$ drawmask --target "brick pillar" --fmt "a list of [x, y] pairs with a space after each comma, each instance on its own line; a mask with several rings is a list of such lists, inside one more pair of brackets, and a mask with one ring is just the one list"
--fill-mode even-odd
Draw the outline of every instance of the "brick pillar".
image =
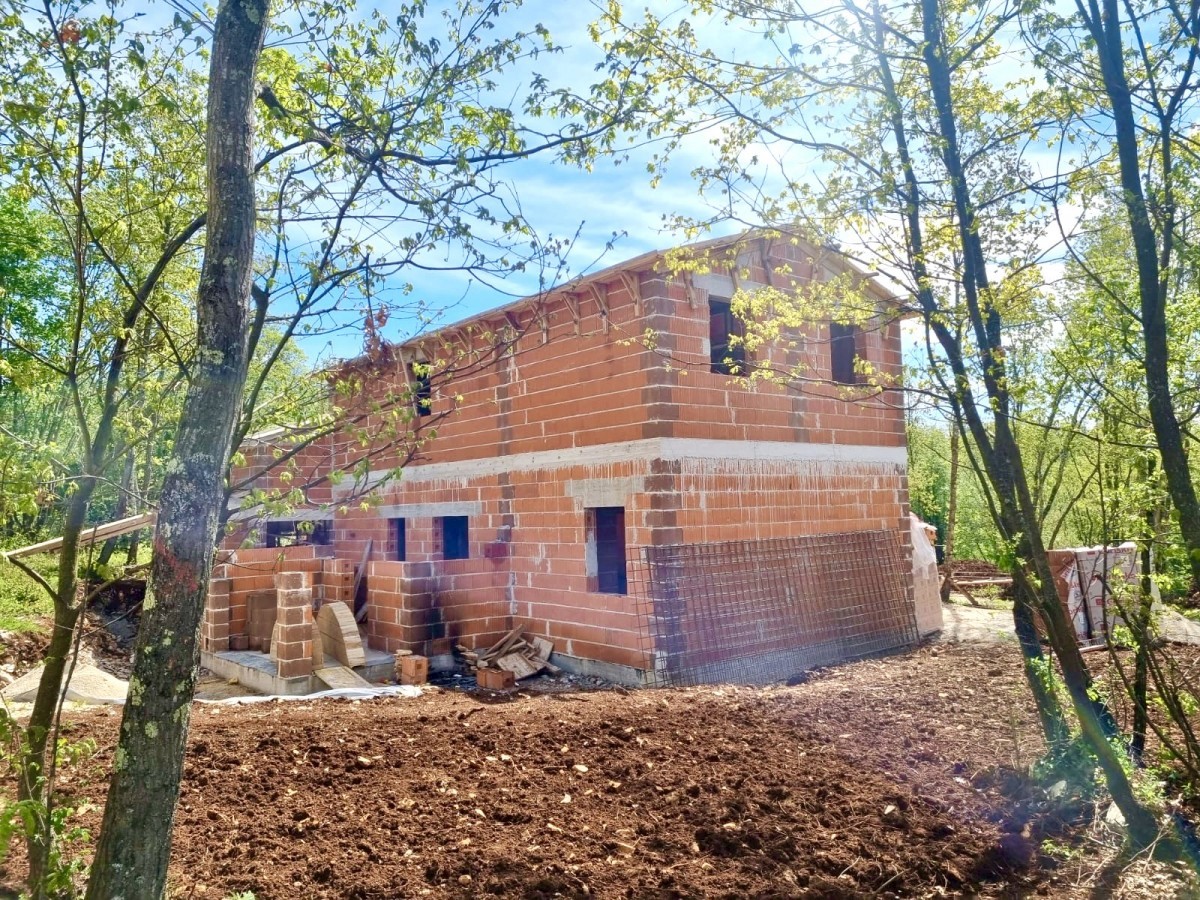
[[404, 575], [398, 578], [398, 602], [396, 616], [398, 628], [397, 636], [399, 643], [394, 647], [388, 646], [391, 651], [405, 649], [419, 652], [426, 649], [425, 642], [444, 637], [444, 627], [440, 627], [431, 581], [430, 566], [426, 563], [406, 564]]
[[321, 600], [326, 603], [342, 601], [352, 608], [354, 599], [351, 595], [353, 587], [353, 561], [346, 559], [331, 558], [322, 560], [322, 572], [321, 576], [322, 590]]
[[217, 578], [210, 581], [209, 590], [205, 608], [202, 632], [202, 648], [206, 651], [215, 653], [228, 650], [230, 633], [230, 581], [226, 578]]
[[312, 591], [309, 573], [301, 572], [285, 572], [274, 575], [277, 603], [276, 627], [278, 639], [274, 644], [274, 652], [278, 667], [278, 676], [285, 678], [307, 676], [312, 674]]

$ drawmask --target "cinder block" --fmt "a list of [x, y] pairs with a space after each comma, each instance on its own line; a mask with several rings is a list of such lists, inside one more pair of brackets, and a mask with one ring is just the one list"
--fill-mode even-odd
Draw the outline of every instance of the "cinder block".
[[407, 685], [415, 685], [427, 683], [428, 678], [428, 657], [413, 655], [400, 658], [400, 683]]
[[497, 691], [509, 690], [515, 687], [515, 676], [513, 672], [495, 668], [478, 669], [477, 676], [477, 682], [480, 688]]

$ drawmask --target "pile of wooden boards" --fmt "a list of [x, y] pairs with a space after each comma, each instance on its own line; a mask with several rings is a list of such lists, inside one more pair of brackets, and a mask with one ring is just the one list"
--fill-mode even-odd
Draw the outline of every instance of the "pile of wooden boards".
[[549, 658], [554, 649], [553, 642], [547, 638], [536, 636], [527, 637], [523, 635], [523, 629], [518, 626], [510, 631], [504, 638], [487, 650], [477, 651], [459, 645], [455, 648], [463, 655], [473, 671], [491, 668], [512, 672], [517, 681], [530, 677], [544, 670], [552, 674], [558, 674], [561, 670], [549, 662]]

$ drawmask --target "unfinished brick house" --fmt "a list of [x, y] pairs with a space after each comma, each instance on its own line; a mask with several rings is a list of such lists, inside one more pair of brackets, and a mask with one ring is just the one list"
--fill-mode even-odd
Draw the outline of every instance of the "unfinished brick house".
[[[446, 654], [452, 645], [487, 646], [517, 624], [554, 641], [556, 664], [633, 683], [778, 678], [810, 665], [905, 645], [917, 639], [912, 607], [904, 418], [898, 392], [856, 386], [856, 357], [868, 361], [884, 384], [898, 384], [901, 367], [900, 329], [889, 296], [840, 256], [800, 243], [742, 235], [694, 247], [715, 260], [735, 252], [736, 263], [711, 262], [706, 273], [670, 274], [662, 253], [650, 253], [577, 280], [550, 294], [517, 302], [346, 365], [362, 375], [361, 409], [380, 402], [365, 431], [383, 433], [389, 414], [384, 394], [410, 392], [414, 424], [438, 416], [437, 436], [395, 478], [385, 478], [404, 452], [383, 447], [365, 476], [311, 489], [309, 507], [259, 527], [259, 549], [242, 550], [215, 573], [230, 610], [205, 637], [207, 654], [227, 649], [221, 635], [246, 628], [245, 591], [269, 587], [275, 571], [307, 569], [317, 597], [347, 597], [353, 569], [363, 563], [366, 640], [375, 650]], [[791, 291], [847, 272], [863, 284], [877, 314], [854, 325], [816, 323], [777, 346], [746, 353], [728, 304], [736, 289], [771, 284]], [[358, 441], [339, 435], [306, 453], [299, 465], [306, 479], [347, 466]], [[752, 367], [791, 368], [803, 361], [809, 378], [786, 387], [746, 376]], [[351, 483], [374, 485], [370, 508], [345, 502]], [[277, 449], [269, 437], [246, 449], [250, 469]], [[300, 520], [302, 546], [272, 549], [290, 540]]]

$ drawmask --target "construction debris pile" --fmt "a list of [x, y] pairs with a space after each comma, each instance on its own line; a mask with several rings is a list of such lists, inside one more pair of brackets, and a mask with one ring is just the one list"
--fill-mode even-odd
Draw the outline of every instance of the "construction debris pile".
[[456, 646], [477, 678], [480, 687], [493, 690], [502, 690], [512, 687], [516, 681], [525, 679], [546, 671], [555, 676], [562, 671], [548, 660], [554, 649], [553, 642], [545, 637], [524, 635], [522, 627], [518, 626], [510, 631], [496, 644], [483, 651], [473, 650], [461, 645]]

